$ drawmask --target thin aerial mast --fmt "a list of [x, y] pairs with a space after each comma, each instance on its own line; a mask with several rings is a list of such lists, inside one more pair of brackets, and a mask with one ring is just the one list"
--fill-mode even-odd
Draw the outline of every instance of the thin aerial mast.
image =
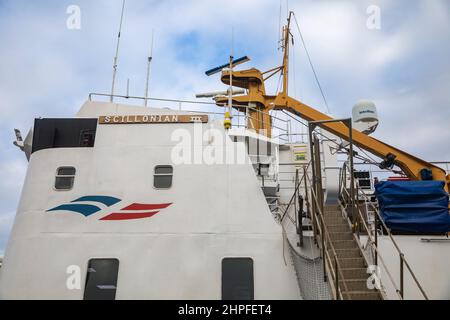
[[127, 100], [130, 96], [130, 92], [129, 94], [130, 90], [130, 80], [128, 77], [127, 82], [126, 96]]
[[293, 13], [291, 10], [288, 15], [287, 24], [284, 28], [284, 42], [283, 47], [284, 47], [283, 68], [282, 70], [283, 74], [283, 93], [287, 95], [288, 95], [288, 91], [289, 63], [289, 42], [291, 34], [290, 29], [290, 27], [291, 17]]
[[146, 82], [145, 95], [144, 104], [147, 108], [148, 103], [148, 99], [149, 83], [150, 78], [151, 64], [153, 57], [153, 53], [154, 35], [154, 30], [152, 30], [152, 35], [151, 46], [150, 55], [148, 58], [147, 73]]
[[231, 34], [231, 53], [229, 61], [229, 70], [230, 68], [229, 77], [229, 83], [230, 81], [228, 96], [228, 115], [226, 112], [226, 120], [230, 119], [230, 125], [233, 116], [232, 113], [232, 103], [233, 89], [232, 76], [233, 70], [234, 50], [234, 30], [232, 27]]
[[123, 0], [121, 16], [119, 30], [117, 42], [115, 58], [114, 57], [113, 72], [112, 86], [111, 91], [110, 102], [113, 102], [115, 89], [115, 83], [117, 72], [118, 59], [120, 44], [121, 35], [123, 19], [124, 15], [125, 8], [125, 4], [126, 0]]

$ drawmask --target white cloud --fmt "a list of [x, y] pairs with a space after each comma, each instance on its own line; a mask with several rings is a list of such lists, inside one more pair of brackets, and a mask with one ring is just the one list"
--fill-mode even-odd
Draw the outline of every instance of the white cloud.
[[[382, 28], [378, 31], [366, 29], [366, 9], [373, 1], [304, 0], [290, 3], [297, 16], [333, 114], [340, 117], [350, 115], [353, 103], [362, 98], [374, 99], [378, 106], [381, 124], [376, 136], [430, 160], [450, 159], [448, 144], [450, 137], [447, 127], [450, 114], [448, 89], [450, 85], [450, 36], [450, 3], [444, 0], [414, 2], [378, 0], [382, 16]], [[12, 212], [17, 204], [26, 163], [23, 155], [12, 144], [14, 127], [19, 127], [24, 135], [36, 116], [73, 116], [90, 91], [108, 92], [111, 84], [112, 62], [121, 4], [121, 0], [77, 1], [82, 13], [82, 28], [79, 32], [66, 29], [66, 2], [4, 1], [0, 16], [0, 113], [0, 148], [0, 196]], [[279, 1], [268, 0], [228, 1], [195, 0], [191, 1], [154, 1], [128, 0], [119, 61], [117, 93], [124, 93], [127, 78], [131, 79], [131, 95], [142, 95], [144, 91], [146, 60], [149, 51], [151, 30], [156, 30], [155, 48], [150, 90], [152, 96], [193, 99], [196, 93], [224, 88], [217, 77], [208, 78], [204, 74], [205, 70], [227, 60], [231, 50], [231, 29], [234, 28], [236, 55], [250, 55], [253, 61], [246, 65], [267, 69], [280, 64], [280, 53], [277, 49], [279, 14]], [[323, 104], [294, 27], [295, 45], [293, 52], [296, 67], [291, 74], [291, 92], [307, 103], [324, 110]], [[8, 212], [9, 219], [0, 226], [12, 221]], [[285, 7], [281, 19], [284, 24]], [[0, 231], [0, 237], [9, 226]], [[179, 107], [168, 103], [163, 106]]]

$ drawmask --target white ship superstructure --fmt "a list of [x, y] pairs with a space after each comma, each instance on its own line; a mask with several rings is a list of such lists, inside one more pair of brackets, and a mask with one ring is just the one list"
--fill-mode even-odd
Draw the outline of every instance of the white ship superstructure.
[[[193, 136], [196, 123], [127, 124], [96, 125], [90, 129], [95, 138], [95, 146], [79, 148], [46, 148], [32, 153], [23, 193], [2, 272], [1, 291], [2, 298], [67, 299], [81, 299], [84, 291], [68, 290], [66, 286], [66, 270], [70, 265], [81, 266], [84, 283], [89, 259], [117, 259], [120, 263], [116, 298], [126, 299], [221, 299], [221, 266], [224, 258], [246, 258], [253, 264], [254, 290], [250, 295], [258, 299], [299, 299], [299, 294], [292, 265], [284, 263], [281, 227], [274, 220], [251, 164], [188, 164], [173, 165], [172, 152], [177, 142], [173, 140], [174, 131], [182, 129]], [[109, 103], [87, 102], [76, 118], [55, 124], [52, 128], [34, 128], [35, 145], [48, 131], [72, 134], [78, 139], [81, 131], [65, 131], [74, 123], [82, 123], [100, 116], [153, 115], [166, 116], [179, 115], [177, 111], [127, 106]], [[54, 180], [62, 168], [74, 168], [70, 188], [59, 189]], [[221, 121], [209, 121], [199, 126], [205, 131], [212, 129], [226, 135]], [[164, 173], [169, 181], [158, 187], [158, 168], [170, 168]], [[48, 210], [84, 197], [86, 201], [75, 202], [82, 207], [62, 207], [54, 212]], [[84, 211], [84, 205], [92, 205], [102, 209], [90, 215]], [[124, 215], [116, 220], [105, 220], [110, 214], [120, 212]], [[203, 148], [223, 141], [202, 141], [198, 147]], [[132, 204], [142, 204], [138, 211], [123, 210]], [[134, 214], [151, 212], [155, 215], [137, 219]], [[94, 197], [110, 197], [119, 202], [110, 205], [103, 199]], [[156, 207], [161, 205], [170, 204], [164, 208]]]
[[[254, 69], [235, 71], [232, 57], [229, 70], [221, 66], [222, 82], [230, 86], [227, 95], [214, 95], [218, 111], [145, 107], [114, 102], [115, 95], [107, 95], [112, 102], [93, 101], [93, 94], [74, 117], [65, 119], [39, 118], [23, 142], [18, 131], [16, 144], [28, 156], [29, 165], [14, 225], [0, 270], [0, 299], [239, 299], [244, 300], [261, 299], [450, 299], [449, 275], [446, 269], [450, 262], [450, 244], [445, 237], [445, 221], [419, 233], [408, 233], [392, 230], [374, 193], [374, 177], [367, 167], [375, 163], [355, 163], [354, 158], [362, 159], [353, 148], [364, 149], [382, 159], [378, 166], [384, 170], [401, 169], [400, 178], [427, 183], [448, 203], [450, 176], [443, 169], [371, 137], [378, 124], [375, 105], [363, 100], [354, 109], [354, 119], [334, 119], [294, 99], [287, 94], [291, 13], [284, 34], [284, 56], [282, 66], [264, 72]], [[283, 75], [283, 90], [275, 95], [266, 94], [264, 82], [277, 71]], [[291, 131], [290, 121], [306, 126], [304, 132]], [[145, 104], [152, 99], [145, 96]]]

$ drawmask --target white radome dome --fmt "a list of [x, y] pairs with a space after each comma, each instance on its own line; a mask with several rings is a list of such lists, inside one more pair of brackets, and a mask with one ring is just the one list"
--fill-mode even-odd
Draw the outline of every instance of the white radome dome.
[[360, 122], [371, 122], [378, 121], [378, 116], [376, 106], [374, 103], [368, 100], [359, 100], [354, 106], [352, 110], [352, 114], [353, 120], [355, 123]]
[[364, 133], [369, 135], [375, 131], [377, 127], [379, 122], [378, 117], [376, 106], [372, 101], [366, 100], [359, 100], [354, 106], [352, 110], [352, 116], [353, 124], [354, 128]]

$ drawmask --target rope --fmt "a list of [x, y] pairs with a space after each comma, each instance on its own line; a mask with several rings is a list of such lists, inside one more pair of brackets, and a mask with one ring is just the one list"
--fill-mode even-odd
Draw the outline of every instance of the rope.
[[310, 65], [314, 75], [315, 79], [320, 91], [326, 107], [328, 113], [330, 113], [330, 109], [326, 98], [322, 87], [320, 82], [316, 71], [313, 64], [308, 50], [300, 28], [295, 13], [293, 13], [294, 19], [304, 48]]
[[364, 149], [361, 148], [357, 148], [362, 151], [365, 155], [366, 156], [372, 161], [376, 163], [376, 160], [371, 157]]
[[[354, 157], [365, 162], [367, 164], [369, 164], [379, 166], [379, 162], [375, 161], [371, 158], [368, 155], [363, 149], [358, 147], [359, 150], [362, 150], [364, 154], [370, 158], [366, 158], [360, 155], [355, 154]], [[340, 149], [342, 149], [342, 148], [341, 144], [340, 144], [326, 136], [320, 132], [316, 131], [316, 134], [321, 137], [333, 143]], [[284, 110], [282, 110], [282, 112], [297, 122], [301, 124], [306, 127], [308, 127], [309, 126], [302, 121], [292, 115], [288, 113]], [[389, 169], [385, 169], [385, 170], [396, 174], [400, 174], [401, 172], [397, 170]], [[343, 150], [347, 151], [346, 149]]]

